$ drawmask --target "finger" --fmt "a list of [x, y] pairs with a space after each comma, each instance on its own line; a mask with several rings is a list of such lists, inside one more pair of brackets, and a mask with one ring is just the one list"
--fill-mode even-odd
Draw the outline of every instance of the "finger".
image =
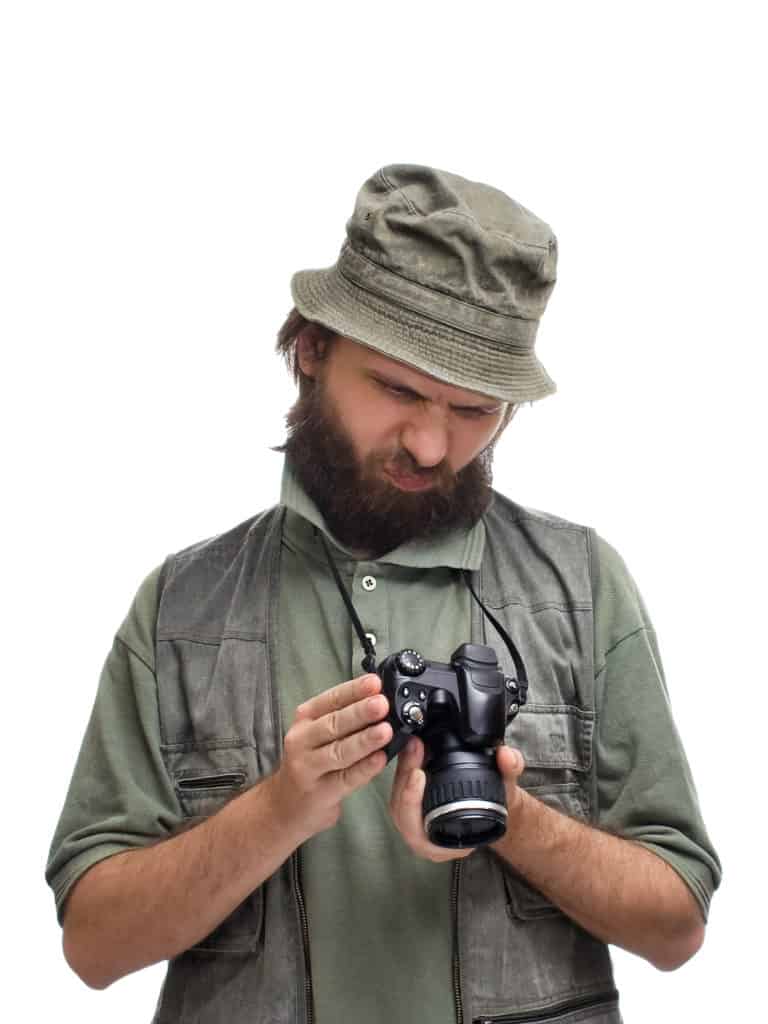
[[297, 707], [296, 712], [296, 718], [315, 720], [333, 712], [337, 712], [348, 705], [380, 692], [382, 683], [379, 677], [370, 673], [342, 683], [317, 695]]
[[357, 762], [346, 769], [330, 777], [332, 784], [340, 788], [340, 799], [367, 784], [386, 767], [387, 759], [383, 751], [379, 750]]
[[420, 842], [426, 839], [424, 830], [422, 804], [424, 791], [426, 783], [426, 774], [419, 768], [412, 768], [404, 778], [398, 794], [396, 808], [393, 809], [393, 816], [402, 834], [413, 842]]
[[333, 711], [320, 718], [307, 723], [305, 738], [306, 746], [310, 749], [317, 749], [329, 744], [342, 740], [382, 720], [387, 714], [389, 706], [387, 699], [381, 694], [376, 694], [358, 701], [337, 711]]
[[398, 756], [390, 799], [390, 807], [393, 814], [397, 815], [403, 790], [412, 771], [422, 767], [424, 755], [424, 743], [418, 738], [413, 735]]
[[357, 763], [385, 746], [392, 739], [392, 727], [386, 722], [380, 722], [346, 737], [307, 751], [306, 760], [309, 771], [318, 778], [324, 775], [345, 771]]

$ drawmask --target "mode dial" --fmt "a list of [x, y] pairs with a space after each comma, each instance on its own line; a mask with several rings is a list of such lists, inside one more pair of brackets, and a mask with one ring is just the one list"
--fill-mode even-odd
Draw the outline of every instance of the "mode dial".
[[406, 649], [399, 652], [396, 657], [396, 667], [402, 673], [409, 676], [417, 676], [421, 674], [425, 671], [426, 663], [423, 657], [416, 651], [412, 649]]

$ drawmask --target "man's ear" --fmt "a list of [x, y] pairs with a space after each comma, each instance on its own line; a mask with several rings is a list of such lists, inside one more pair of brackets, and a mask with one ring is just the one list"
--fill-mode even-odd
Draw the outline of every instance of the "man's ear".
[[308, 322], [298, 335], [296, 339], [296, 357], [299, 368], [306, 377], [312, 378], [316, 377], [318, 364], [324, 358], [327, 342], [314, 323]]

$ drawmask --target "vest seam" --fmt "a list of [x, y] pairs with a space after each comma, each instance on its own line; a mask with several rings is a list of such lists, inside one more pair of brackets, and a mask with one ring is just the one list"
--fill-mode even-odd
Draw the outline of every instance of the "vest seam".
[[593, 605], [587, 602], [575, 604], [562, 604], [555, 602], [542, 602], [530, 605], [520, 600], [511, 599], [497, 603], [489, 601], [484, 602], [490, 607], [498, 610], [512, 606], [518, 606], [534, 614], [543, 610], [554, 609], [565, 612], [591, 612], [593, 609]]
[[522, 515], [511, 521], [511, 525], [516, 525], [523, 522], [532, 522], [557, 530], [570, 532], [581, 535], [590, 532], [588, 527], [555, 521], [543, 515], [537, 515], [529, 513]]
[[255, 634], [244, 631], [231, 630], [221, 634], [211, 635], [199, 633], [192, 631], [179, 630], [169, 631], [163, 630], [157, 634], [157, 642], [170, 642], [181, 639], [210, 646], [220, 646], [222, 641], [234, 639], [246, 642], [267, 643], [267, 638], [259, 634]]

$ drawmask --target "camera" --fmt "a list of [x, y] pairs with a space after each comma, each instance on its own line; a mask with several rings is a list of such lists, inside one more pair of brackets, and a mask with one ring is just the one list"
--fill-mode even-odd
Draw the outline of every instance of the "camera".
[[401, 752], [411, 735], [418, 735], [425, 743], [425, 770], [427, 778], [423, 802], [424, 826], [431, 843], [448, 848], [474, 847], [497, 840], [505, 833], [507, 814], [504, 784], [496, 765], [495, 748], [504, 741], [505, 730], [525, 700], [525, 690], [520, 691], [517, 680], [502, 673], [493, 648], [465, 642], [454, 651], [449, 664], [429, 661], [414, 649], [406, 648], [384, 659], [377, 668], [390, 708], [388, 720], [393, 729], [393, 738], [384, 749], [388, 760]]

